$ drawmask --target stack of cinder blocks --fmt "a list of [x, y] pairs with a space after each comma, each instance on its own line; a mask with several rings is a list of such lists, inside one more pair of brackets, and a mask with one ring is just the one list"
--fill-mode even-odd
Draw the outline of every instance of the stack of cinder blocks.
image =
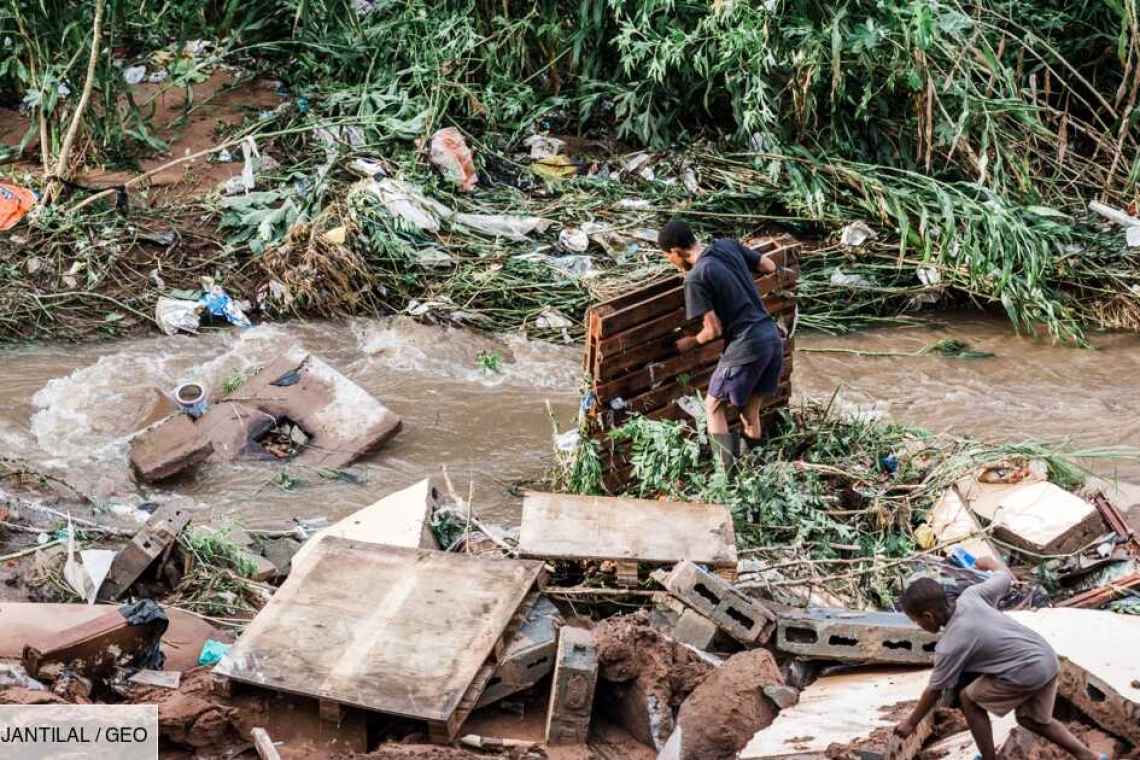
[[782, 651], [803, 657], [852, 662], [926, 665], [933, 662], [934, 649], [939, 637], [921, 629], [903, 613], [859, 611], [827, 608], [810, 608], [781, 615], [778, 624], [776, 646]]
[[[758, 602], [739, 591], [720, 577], [705, 571], [690, 561], [681, 561], [669, 572], [657, 571], [652, 576], [687, 608], [686, 612], [696, 613], [733, 638], [746, 645], [755, 646], [765, 643], [771, 636], [776, 627], [776, 617]], [[683, 613], [678, 619], [676, 626], [681, 626], [683, 635], [704, 639], [709, 629], [697, 616], [686, 619]]]

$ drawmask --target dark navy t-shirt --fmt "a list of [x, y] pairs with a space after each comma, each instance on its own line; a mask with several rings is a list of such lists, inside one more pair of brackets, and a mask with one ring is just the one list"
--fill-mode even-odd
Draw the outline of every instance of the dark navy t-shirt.
[[758, 293], [753, 278], [761, 255], [732, 238], [715, 240], [701, 255], [685, 279], [686, 312], [689, 319], [694, 319], [712, 310], [721, 322], [725, 346], [719, 365], [726, 367], [743, 366], [770, 354], [763, 348], [767, 342], [779, 337]]

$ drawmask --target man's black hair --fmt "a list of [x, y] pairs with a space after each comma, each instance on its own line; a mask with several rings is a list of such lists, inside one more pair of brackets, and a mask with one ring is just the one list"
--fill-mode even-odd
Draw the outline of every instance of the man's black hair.
[[665, 224], [658, 233], [658, 246], [662, 251], [679, 250], [687, 250], [696, 244], [696, 237], [690, 228], [684, 223], [675, 219]]
[[931, 578], [919, 578], [907, 586], [899, 600], [899, 605], [902, 610], [912, 617], [924, 612], [942, 610], [948, 605], [948, 597], [942, 584]]

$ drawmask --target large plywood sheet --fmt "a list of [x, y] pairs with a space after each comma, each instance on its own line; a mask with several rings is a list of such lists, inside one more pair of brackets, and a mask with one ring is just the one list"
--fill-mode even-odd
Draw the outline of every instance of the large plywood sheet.
[[757, 733], [741, 753], [740, 760], [765, 760], [771, 758], [825, 758], [831, 745], [847, 746], [868, 738], [876, 731], [894, 726], [906, 715], [904, 705], [917, 701], [926, 686], [930, 673], [928, 669], [881, 669], [877, 668], [821, 678], [803, 691], [797, 704], [780, 712], [771, 725]]
[[968, 477], [958, 485], [963, 497], [974, 513], [993, 525], [996, 534], [1015, 544], [1037, 552], [1074, 551], [1107, 530], [1095, 506], [1047, 481], [1025, 482], [1011, 485], [982, 483]]
[[699, 563], [723, 567], [736, 565], [735, 537], [731, 513], [722, 505], [566, 495], [531, 492], [525, 494], [519, 544], [520, 556], [565, 559], [598, 559], [631, 560], [655, 564], [673, 564], [684, 559]]
[[358, 542], [330, 536], [316, 544], [306, 562], [292, 574], [214, 671], [240, 682], [390, 714], [448, 724], [540, 573], [540, 562], [487, 558]]

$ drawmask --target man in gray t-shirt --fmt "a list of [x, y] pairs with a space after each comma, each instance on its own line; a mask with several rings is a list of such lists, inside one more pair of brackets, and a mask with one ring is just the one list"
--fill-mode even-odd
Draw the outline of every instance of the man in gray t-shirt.
[[[934, 668], [927, 687], [911, 715], [895, 728], [897, 734], [908, 737], [935, 705], [943, 689], [958, 689], [963, 712], [982, 759], [994, 760], [996, 754], [988, 712], [1001, 716], [1015, 709], [1018, 724], [1052, 741], [1081, 760], [1097, 760], [1099, 756], [1079, 741], [1053, 715], [1059, 667], [1056, 653], [1043, 637], [997, 610], [997, 604], [1011, 588], [1012, 579], [1008, 571], [999, 571], [984, 582], [966, 589], [952, 602], [940, 583], [930, 578], [919, 579], [906, 588], [900, 600], [901, 609], [918, 625], [931, 633], [943, 632], [935, 650]], [[983, 557], [976, 564], [980, 570], [997, 570], [997, 564]], [[959, 685], [966, 674], [975, 677], [964, 689]]]

